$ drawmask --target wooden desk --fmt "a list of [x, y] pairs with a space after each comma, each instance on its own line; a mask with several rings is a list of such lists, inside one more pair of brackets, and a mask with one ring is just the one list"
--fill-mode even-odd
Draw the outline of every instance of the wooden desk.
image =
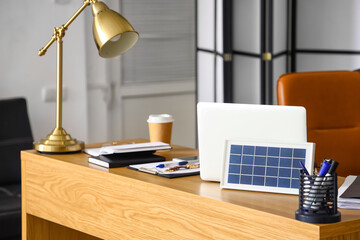
[[[294, 220], [294, 213], [298, 206], [298, 197], [291, 195], [229, 190], [221, 190], [218, 183], [202, 181], [199, 176], [193, 176], [175, 179], [168, 179], [124, 168], [108, 169], [89, 165], [86, 154], [82, 153], [62, 155], [42, 155], [33, 150], [21, 152], [22, 166], [22, 202], [23, 240], [88, 239], [234, 239], [343, 239], [360, 239], [360, 210], [350, 210], [340, 209], [343, 221], [333, 224], [309, 224]], [[160, 153], [168, 158], [195, 155], [197, 150], [175, 146], [173, 150]]]

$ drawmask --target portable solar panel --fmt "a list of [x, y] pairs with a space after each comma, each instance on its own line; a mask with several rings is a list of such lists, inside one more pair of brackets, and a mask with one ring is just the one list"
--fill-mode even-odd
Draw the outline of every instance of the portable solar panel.
[[292, 144], [248, 142], [232, 141], [227, 141], [226, 145], [225, 156], [221, 180], [221, 187], [224, 188], [282, 193], [295, 194], [299, 194], [299, 170], [302, 169], [301, 162], [312, 175], [313, 169], [315, 143]]

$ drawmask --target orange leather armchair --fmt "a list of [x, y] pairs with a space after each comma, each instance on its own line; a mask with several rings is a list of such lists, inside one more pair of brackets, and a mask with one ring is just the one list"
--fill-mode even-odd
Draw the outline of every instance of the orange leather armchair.
[[315, 72], [293, 73], [285, 74], [280, 77], [277, 83], [277, 97], [279, 105], [305, 106], [307, 113], [307, 132], [308, 142], [316, 142], [315, 153], [315, 166], [318, 167], [324, 158], [332, 158], [340, 163], [336, 172], [341, 176], [354, 175], [360, 175], [360, 72], [342, 71], [330, 71], [326, 72]]

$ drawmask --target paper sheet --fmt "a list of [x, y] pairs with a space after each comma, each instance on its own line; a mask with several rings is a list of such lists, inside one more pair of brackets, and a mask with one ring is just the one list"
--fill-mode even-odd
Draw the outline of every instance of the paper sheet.
[[[180, 175], [192, 173], [198, 173], [200, 172], [200, 168], [186, 169], [181, 169], [171, 172], [166, 172], [167, 169], [177, 166], [179, 166], [179, 162], [177, 161], [166, 161], [164, 162], [157, 162], [153, 163], [141, 164], [130, 165], [129, 168], [137, 169], [137, 170], [146, 172], [154, 174], [167, 175]], [[160, 165], [158, 164], [163, 164], [167, 165], [163, 168], [157, 168], [156, 166]], [[199, 162], [197, 162], [188, 162], [191, 164], [195, 164]]]
[[146, 143], [140, 143], [132, 144], [116, 145], [104, 146], [100, 148], [88, 148], [84, 150], [86, 153], [93, 156], [106, 155], [117, 153], [125, 153], [134, 152], [151, 151], [162, 150], [171, 149], [171, 147], [169, 144], [161, 142], [150, 142]]

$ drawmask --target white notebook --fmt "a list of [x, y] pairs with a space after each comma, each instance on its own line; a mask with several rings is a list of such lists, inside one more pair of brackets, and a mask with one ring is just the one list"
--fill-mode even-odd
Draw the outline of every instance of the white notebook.
[[140, 143], [130, 144], [116, 145], [104, 146], [100, 148], [86, 148], [84, 151], [88, 154], [92, 156], [107, 155], [117, 153], [123, 153], [138, 152], [151, 151], [164, 150], [171, 149], [171, 147], [169, 144], [161, 142], [149, 142], [145, 143]]

